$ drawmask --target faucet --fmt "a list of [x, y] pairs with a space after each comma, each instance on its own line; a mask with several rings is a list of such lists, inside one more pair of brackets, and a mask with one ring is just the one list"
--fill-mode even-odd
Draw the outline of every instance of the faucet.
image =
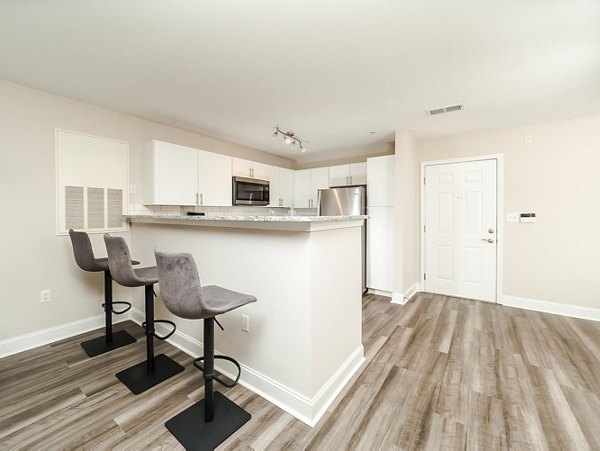
[[296, 212], [294, 208], [294, 203], [292, 202], [289, 212], [289, 215], [293, 216], [296, 215]]

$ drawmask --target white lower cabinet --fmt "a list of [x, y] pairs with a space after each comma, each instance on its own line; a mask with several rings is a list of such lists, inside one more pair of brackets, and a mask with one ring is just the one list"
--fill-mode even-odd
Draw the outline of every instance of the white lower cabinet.
[[389, 292], [393, 292], [394, 254], [394, 207], [368, 207], [368, 212], [369, 218], [367, 224], [368, 243], [367, 248], [367, 288]]

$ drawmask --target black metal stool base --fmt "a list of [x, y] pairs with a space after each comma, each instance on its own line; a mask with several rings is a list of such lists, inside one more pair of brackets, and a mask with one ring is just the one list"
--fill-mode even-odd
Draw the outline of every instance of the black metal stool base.
[[103, 336], [83, 342], [80, 344], [89, 357], [93, 357], [136, 342], [137, 340], [126, 331], [122, 330], [123, 331], [113, 332], [111, 342], [106, 342], [106, 336]]
[[183, 371], [184, 367], [179, 364], [172, 359], [161, 353], [154, 358], [154, 363], [155, 367], [154, 371], [149, 372], [147, 369], [147, 362], [144, 361], [116, 374], [116, 376], [122, 383], [128, 387], [133, 394], [139, 394]]
[[205, 411], [204, 400], [198, 402], [166, 422], [165, 426], [178, 441], [188, 450], [213, 450], [247, 422], [251, 419], [251, 415], [219, 392], [214, 392], [214, 420], [207, 424], [204, 419]]

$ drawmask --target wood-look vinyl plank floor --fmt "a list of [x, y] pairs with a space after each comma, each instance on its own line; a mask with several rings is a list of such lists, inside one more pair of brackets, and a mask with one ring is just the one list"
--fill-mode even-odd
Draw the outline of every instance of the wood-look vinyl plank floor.
[[[452, 297], [421, 293], [405, 306], [391, 304], [388, 298], [372, 295], [363, 297], [363, 339], [366, 361], [313, 429], [242, 386], [218, 389], [253, 415], [251, 420], [218, 448], [225, 450], [324, 450], [353, 449], [362, 450], [547, 449], [600, 450], [600, 323], [523, 310]], [[187, 369], [165, 383], [135, 397], [113, 375], [144, 359], [144, 331], [131, 321], [116, 325], [115, 330], [126, 330], [138, 339], [138, 343], [91, 359], [86, 356], [79, 342], [98, 336], [102, 331], [94, 331], [0, 359], [0, 450], [35, 449], [96, 449], [101, 450], [184, 449], [164, 427], [164, 422], [203, 397], [202, 374], [191, 366], [192, 358], [167, 343], [157, 342], [156, 353], [166, 353]]]

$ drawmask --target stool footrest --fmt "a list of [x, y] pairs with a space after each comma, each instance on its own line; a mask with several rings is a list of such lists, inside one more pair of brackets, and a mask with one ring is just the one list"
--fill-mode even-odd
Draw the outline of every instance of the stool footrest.
[[[132, 305], [131, 303], [124, 301], [112, 301], [113, 309], [112, 307], [112, 313], [115, 314], [119, 315], [125, 313], [131, 309]], [[124, 310], [116, 311], [114, 308], [115, 303], [116, 304], [123, 304], [127, 306]], [[102, 308], [104, 308], [106, 303], [102, 303]]]
[[[152, 335], [156, 338], [160, 340], [165, 340], [169, 338], [175, 333], [176, 329], [176, 325], [173, 321], [167, 320], [156, 320], [155, 318], [154, 323], [165, 323], [171, 325], [173, 329], [166, 335], [165, 336], [161, 336], [155, 333]], [[142, 326], [145, 330], [146, 326], [146, 322], [142, 322]]]
[[[226, 360], [232, 363], [237, 367], [238, 373], [233, 383], [226, 382], [218, 376], [214, 375], [211, 377], [225, 387], [230, 388], [236, 386], [240, 378], [241, 372], [241, 366], [236, 360], [231, 357], [227, 356], [215, 355], [214, 359]], [[204, 373], [204, 366], [201, 362], [205, 357], [199, 357], [193, 361], [193, 365]]]

